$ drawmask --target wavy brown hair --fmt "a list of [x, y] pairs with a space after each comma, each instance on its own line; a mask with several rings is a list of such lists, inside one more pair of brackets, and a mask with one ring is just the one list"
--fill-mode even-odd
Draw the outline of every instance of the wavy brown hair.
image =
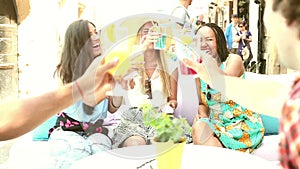
[[[90, 38], [90, 34], [88, 26], [89, 23], [95, 26], [94, 24], [87, 20], [79, 20], [70, 24], [65, 33], [64, 42], [61, 54], [61, 59], [55, 70], [54, 75], [56, 74], [62, 80], [63, 84], [69, 83], [77, 79], [84, 74], [84, 73], [95, 57], [93, 56], [90, 48], [91, 44]], [[86, 113], [91, 114], [93, 111], [93, 107], [88, 106], [84, 104], [84, 109]]]

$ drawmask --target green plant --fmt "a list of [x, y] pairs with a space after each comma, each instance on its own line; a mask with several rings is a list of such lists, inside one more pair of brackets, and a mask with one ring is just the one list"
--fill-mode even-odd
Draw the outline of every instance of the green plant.
[[145, 126], [149, 126], [153, 127], [156, 131], [155, 141], [160, 142], [167, 142], [171, 140], [175, 143], [179, 143], [185, 140], [185, 133], [186, 131], [190, 132], [191, 128], [189, 124], [185, 118], [178, 117], [178, 118], [171, 115], [165, 114], [167, 113], [160, 112], [150, 104], [143, 104], [141, 107], [143, 111], [143, 119]]

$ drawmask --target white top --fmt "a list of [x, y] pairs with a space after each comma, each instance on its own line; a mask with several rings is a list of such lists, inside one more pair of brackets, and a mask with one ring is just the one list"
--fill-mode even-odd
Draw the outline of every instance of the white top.
[[239, 29], [237, 26], [236, 24], [236, 26], [232, 25], [232, 41], [233, 39], [232, 44], [232, 48], [238, 48], [239, 43], [235, 41], [237, 33], [238, 33]]
[[178, 18], [180, 21], [179, 23], [183, 25], [183, 27], [188, 28], [192, 27], [191, 26], [190, 19], [190, 17], [187, 10], [184, 6], [180, 5], [178, 6], [172, 11], [171, 15]]
[[[129, 89], [128, 92], [127, 98], [125, 95], [125, 105], [126, 105], [130, 107], [137, 107], [144, 103], [151, 103], [154, 107], [158, 107], [163, 105], [167, 103], [167, 100], [168, 96], [164, 95], [163, 91], [163, 87], [162, 80], [159, 73], [159, 69], [157, 67], [150, 78], [151, 82], [152, 99], [148, 99], [148, 95], [144, 94], [141, 87], [140, 78], [142, 77], [136, 77], [133, 79], [135, 83], [135, 85], [133, 89]], [[168, 70], [167, 69], [168, 74], [172, 74], [175, 70], [177, 71], [176, 66], [177, 68], [177, 62], [174, 61], [166, 57], [166, 59]]]

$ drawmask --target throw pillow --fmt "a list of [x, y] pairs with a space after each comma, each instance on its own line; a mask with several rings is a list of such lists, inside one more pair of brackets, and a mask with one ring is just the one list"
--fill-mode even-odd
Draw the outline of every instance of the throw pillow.
[[263, 124], [265, 128], [265, 135], [277, 135], [279, 132], [279, 120], [278, 118], [266, 115], [260, 114]]
[[56, 115], [52, 117], [46, 121], [36, 128], [34, 129], [32, 139], [34, 141], [47, 141], [48, 139], [48, 133], [49, 129], [53, 127], [54, 126], [56, 122], [57, 117]]

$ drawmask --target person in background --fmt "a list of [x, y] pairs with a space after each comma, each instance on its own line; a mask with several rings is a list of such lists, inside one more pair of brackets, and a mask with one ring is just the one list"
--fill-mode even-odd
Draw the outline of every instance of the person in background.
[[[194, 121], [192, 135], [194, 144], [216, 146], [250, 153], [260, 145], [263, 139], [265, 129], [259, 114], [241, 106], [232, 100], [225, 97], [218, 91], [211, 87], [200, 78], [196, 78], [196, 84], [198, 91], [199, 104], [198, 113]], [[226, 46], [224, 34], [221, 28], [213, 23], [208, 23], [198, 29], [196, 33], [196, 44], [200, 44], [200, 46], [196, 45], [203, 51], [206, 51], [211, 57], [217, 61], [217, 66], [221, 68], [222, 72], [227, 75], [244, 78], [244, 69], [242, 59], [236, 54], [229, 54]]]
[[[279, 134], [280, 138], [279, 149], [279, 158], [281, 168], [288, 169], [293, 169], [300, 168], [300, 128], [298, 127], [300, 124], [300, 89], [300, 76], [298, 71], [294, 77], [294, 81], [291, 85], [268, 79], [272, 75], [259, 75], [261, 80], [242, 79], [229, 76], [224, 76], [215, 65], [213, 60], [209, 57], [203, 57], [203, 62], [201, 64], [185, 58], [184, 62], [187, 66], [194, 69], [202, 79], [203, 79], [214, 88], [221, 90], [229, 97], [241, 104], [255, 111], [263, 112], [264, 114], [282, 118], [280, 120]], [[266, 0], [264, 18], [265, 25], [269, 33], [277, 47], [279, 62], [288, 68], [300, 71], [300, 52], [299, 48], [300, 44], [300, 0]], [[218, 83], [214, 83], [223, 79], [225, 84], [224, 90]], [[278, 77], [284, 79], [285, 75], [277, 75]]]
[[193, 31], [194, 33], [196, 29], [205, 22], [206, 13], [203, 7], [203, 2], [202, 2], [198, 0], [195, 0], [190, 3], [192, 4], [188, 6], [188, 9], [187, 7], [190, 16], [190, 20], [194, 30]]
[[233, 14], [231, 18], [231, 23], [226, 27], [225, 34], [226, 41], [228, 50], [232, 53], [235, 54], [237, 54], [238, 50], [238, 42], [235, 41], [236, 34], [239, 32], [238, 23], [238, 16], [237, 14]]
[[[55, 126], [49, 130], [49, 142], [51, 146], [51, 154], [57, 161], [56, 168], [68, 168], [74, 162], [80, 159], [104, 150], [112, 149], [112, 142], [108, 135], [108, 129], [103, 126], [103, 120], [106, 118], [108, 109], [112, 113], [116, 111], [119, 106], [120, 106], [121, 102], [116, 103], [115, 99], [111, 97], [107, 97], [98, 104], [94, 106], [90, 106], [81, 101], [76, 102], [76, 103], [59, 113]], [[55, 72], [61, 79], [64, 84], [74, 81], [83, 74], [91, 63], [96, 57], [100, 57], [102, 51], [101, 46], [100, 36], [94, 24], [87, 20], [79, 20], [70, 24], [65, 33], [65, 39], [62, 51], [60, 63], [59, 63]]]
[[[238, 48], [238, 53], [242, 58], [244, 61], [244, 67], [247, 68], [248, 64], [249, 64], [253, 57], [253, 55], [251, 49], [250, 42], [252, 42], [252, 35], [250, 31], [246, 29], [247, 25], [246, 21], [243, 21], [238, 24], [240, 29], [240, 30], [237, 34], [236, 41], [239, 43]], [[243, 53], [243, 48], [247, 48], [249, 52], [244, 52], [245, 57], [247, 57], [248, 58], [244, 58]]]
[[11, 102], [1, 103], [0, 108], [1, 115], [0, 116], [0, 141], [3, 141], [16, 138], [32, 130], [55, 114], [80, 100], [87, 105], [94, 106], [106, 98], [106, 92], [112, 89], [115, 83], [111, 77], [107, 72], [118, 64], [118, 60], [110, 62], [101, 65], [101, 58], [99, 57], [94, 60], [82, 76], [77, 79], [77, 80], [59, 87], [58, 89], [51, 91], [45, 93], [37, 96]]
[[179, 20], [178, 24], [183, 28], [187, 28], [190, 29], [192, 27], [191, 22], [191, 18], [188, 12], [188, 7], [191, 5], [192, 1], [193, 0], [179, 0], [179, 5], [173, 9], [172, 13], [171, 11], [171, 16], [177, 17]]
[[152, 32], [152, 28], [158, 24], [154, 21], [146, 21], [138, 30], [136, 38], [136, 45], [141, 45], [143, 50], [141, 51], [144, 57], [144, 63], [143, 68], [139, 70], [139, 75], [128, 80], [125, 84], [128, 84], [124, 88], [128, 90], [128, 97], [123, 97], [128, 108], [121, 114], [121, 123], [114, 129], [113, 143], [114, 141], [113, 148], [116, 148], [149, 144], [149, 138], [154, 136], [154, 130], [144, 125], [143, 120], [143, 111], [137, 107], [143, 104], [148, 103], [161, 110], [166, 106], [172, 109], [172, 113], [177, 106], [177, 80], [178, 76], [177, 63], [173, 63], [173, 60], [166, 55], [164, 50], [154, 49], [154, 42], [156, 42], [157, 36]]

